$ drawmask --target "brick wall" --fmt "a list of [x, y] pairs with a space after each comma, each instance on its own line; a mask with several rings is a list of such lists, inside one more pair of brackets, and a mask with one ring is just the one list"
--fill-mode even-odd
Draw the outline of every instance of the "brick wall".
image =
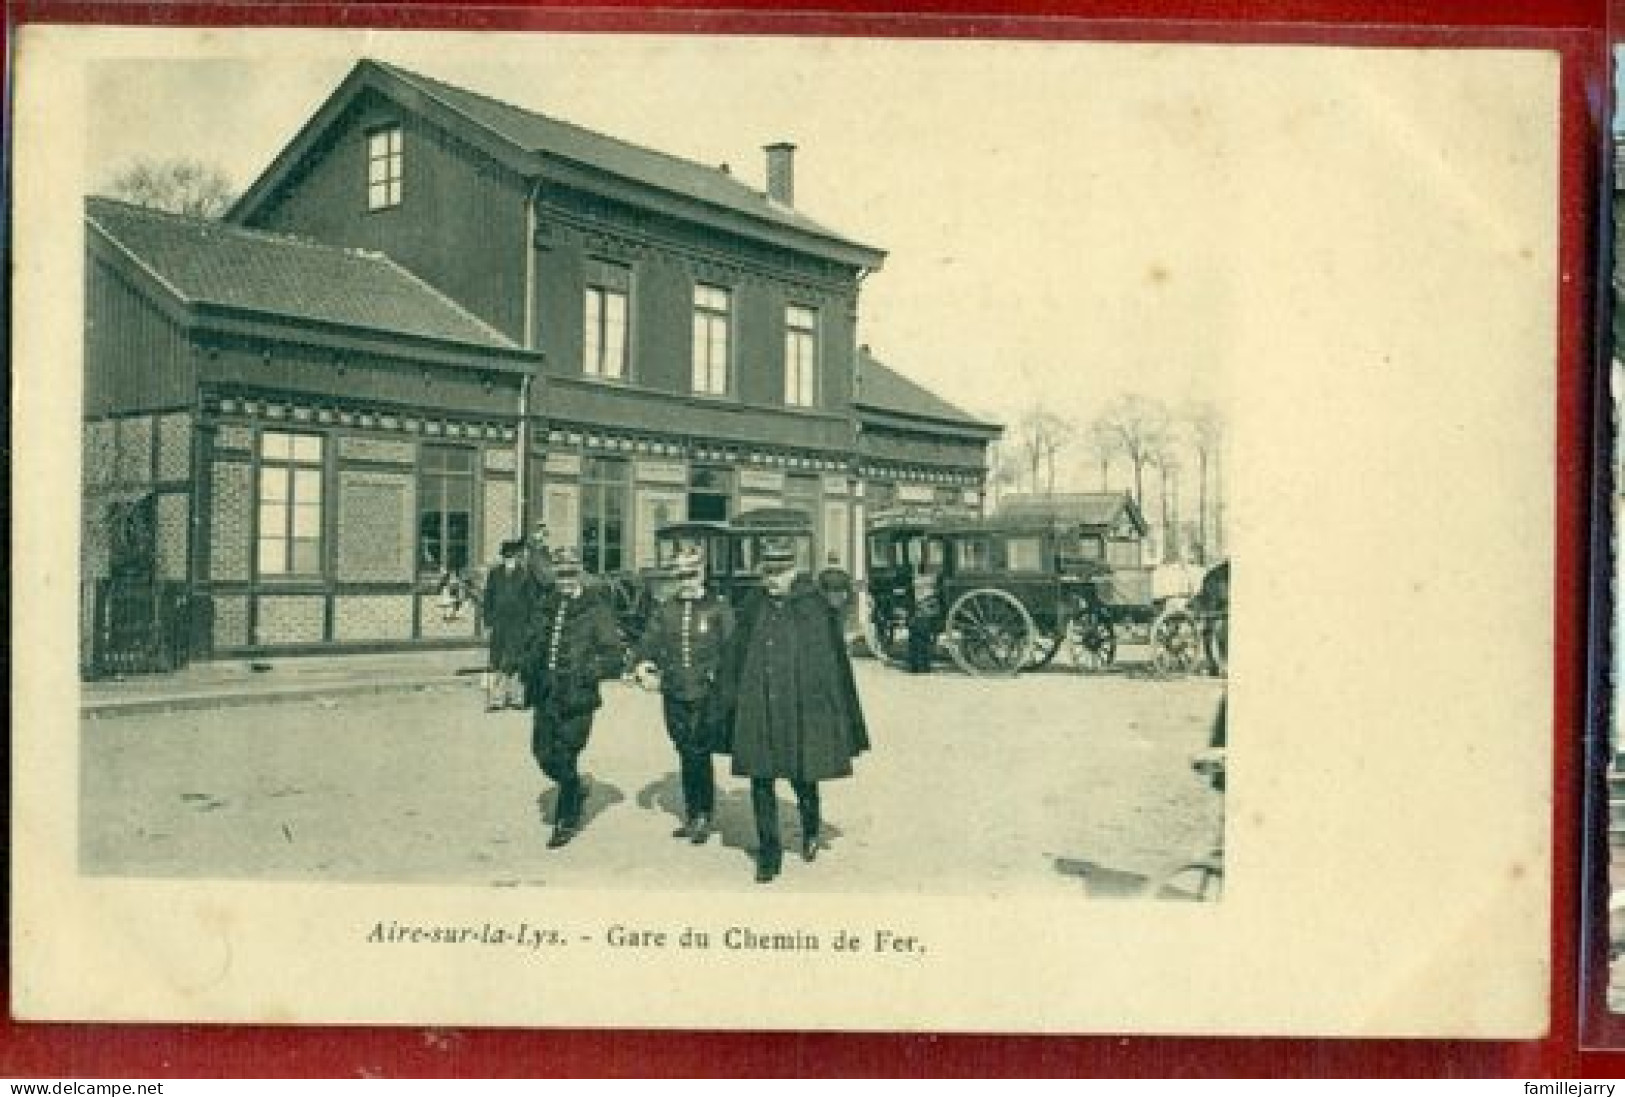
[[472, 639], [477, 635], [475, 629], [477, 614], [469, 607], [465, 606], [459, 619], [449, 622], [443, 621], [437, 594], [420, 595], [420, 636], [425, 639], [465, 638]]
[[158, 475], [159, 480], [177, 481], [188, 479], [191, 474], [191, 416], [184, 411], [160, 416], [157, 421]]
[[485, 470], [497, 472], [514, 472], [516, 467], [516, 460], [515, 453], [512, 449], [504, 448], [488, 448], [484, 450], [483, 462]]
[[247, 646], [248, 641], [248, 597], [241, 595], [216, 595], [213, 600], [213, 643], [216, 648]]
[[245, 580], [249, 578], [252, 523], [251, 468], [246, 463], [217, 462], [212, 471], [211, 486], [212, 525], [210, 539], [210, 577], [216, 581]]
[[179, 493], [166, 493], [158, 496], [156, 502], [156, 540], [155, 563], [158, 578], [166, 580], [185, 580], [188, 575], [188, 529], [190, 517], [190, 496]]
[[120, 483], [128, 485], [146, 484], [151, 481], [153, 432], [151, 419], [144, 416], [139, 416], [118, 420], [118, 455], [116, 477]]
[[372, 471], [344, 470], [339, 473], [337, 570], [341, 581], [409, 581], [413, 576], [415, 525], [415, 482], [409, 474]]
[[484, 559], [474, 562], [479, 565], [489, 563], [497, 558], [502, 541], [519, 535], [516, 525], [515, 510], [516, 489], [513, 481], [488, 479], [484, 485], [484, 523], [481, 547]]
[[261, 595], [257, 601], [257, 614], [254, 640], [256, 644], [267, 645], [313, 643], [322, 641], [325, 611], [325, 597], [318, 595]]
[[116, 439], [116, 424], [109, 419], [84, 423], [83, 429], [83, 444], [84, 454], [83, 475], [87, 487], [103, 486], [111, 483], [114, 476], [117, 450]]
[[105, 577], [109, 574], [109, 529], [105, 504], [101, 497], [87, 496], [81, 499], [82, 520], [81, 525], [80, 560], [81, 580]]
[[216, 448], [246, 451], [252, 451], [254, 436], [252, 428], [239, 424], [224, 424], [219, 426], [215, 439]]
[[409, 640], [412, 635], [412, 595], [342, 595], [335, 600], [334, 621], [335, 640], [342, 641], [389, 640]]

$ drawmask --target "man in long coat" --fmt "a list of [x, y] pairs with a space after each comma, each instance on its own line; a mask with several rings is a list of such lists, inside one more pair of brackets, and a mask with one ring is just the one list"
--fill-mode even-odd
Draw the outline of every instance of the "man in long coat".
[[539, 602], [531, 618], [525, 661], [532, 688], [533, 717], [532, 752], [542, 771], [558, 784], [558, 796], [549, 848], [562, 847], [579, 832], [586, 795], [585, 783], [578, 770], [578, 759], [587, 744], [594, 716], [601, 703], [600, 680], [619, 676], [624, 660], [619, 630], [610, 609], [603, 599], [585, 596], [579, 555], [570, 549], [560, 549], [553, 555], [554, 586]]
[[866, 726], [838, 622], [817, 586], [797, 569], [792, 544], [770, 540], [763, 549], [761, 589], [749, 593], [739, 611], [735, 630], [724, 653], [712, 699], [713, 720], [721, 735], [719, 750], [732, 755], [732, 773], [750, 778], [758, 841], [756, 880], [765, 884], [777, 876], [783, 863], [775, 784], [777, 778], [788, 778], [799, 805], [803, 859], [813, 861], [818, 850], [821, 823], [819, 782], [852, 775], [852, 759], [870, 746]]
[[721, 656], [734, 625], [734, 615], [728, 603], [706, 588], [703, 557], [696, 548], [684, 548], [673, 563], [678, 589], [652, 615], [637, 646], [638, 673], [646, 679], [652, 671], [658, 671], [666, 731], [678, 755], [685, 821], [671, 835], [703, 845], [710, 835], [714, 811], [715, 787], [711, 735], [705, 719], [705, 703], [714, 686]]
[[523, 695], [519, 680], [530, 617], [540, 591], [521, 558], [524, 547], [522, 540], [514, 539], [501, 543], [501, 564], [488, 575], [480, 607], [483, 627], [487, 630], [489, 642], [489, 681], [486, 704], [487, 710], [523, 707]]

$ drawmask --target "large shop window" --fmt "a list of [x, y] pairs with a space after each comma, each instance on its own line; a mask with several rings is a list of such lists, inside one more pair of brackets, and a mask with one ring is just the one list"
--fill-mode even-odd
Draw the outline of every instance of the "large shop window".
[[693, 392], [709, 395], [726, 395], [729, 389], [729, 353], [731, 310], [731, 295], [728, 289], [697, 283], [694, 293], [692, 378]]
[[814, 406], [817, 369], [817, 311], [801, 306], [789, 306], [786, 310], [785, 361], [785, 385], [784, 400], [787, 405], [805, 407]]
[[616, 458], [588, 458], [584, 465], [581, 489], [581, 547], [583, 567], [590, 572], [603, 574], [621, 571], [626, 565], [626, 516], [629, 504], [629, 462]]
[[260, 458], [257, 500], [257, 572], [262, 576], [320, 576], [322, 569], [323, 437], [265, 430], [260, 437]]
[[470, 562], [474, 474], [474, 449], [466, 447], [426, 445], [420, 451], [418, 495], [419, 569], [423, 574], [466, 573]]
[[403, 151], [401, 126], [396, 125], [371, 131], [367, 137], [368, 163], [368, 210], [376, 210], [394, 207], [401, 204], [403, 175]]
[[628, 324], [631, 271], [627, 266], [592, 259], [588, 264], [583, 320], [583, 371], [585, 375], [613, 380], [624, 380], [627, 373]]

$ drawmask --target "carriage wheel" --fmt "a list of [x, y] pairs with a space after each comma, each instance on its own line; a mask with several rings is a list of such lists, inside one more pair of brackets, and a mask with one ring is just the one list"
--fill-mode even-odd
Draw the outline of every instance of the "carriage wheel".
[[1163, 612], [1153, 623], [1151, 629], [1152, 663], [1155, 670], [1162, 674], [1187, 673], [1195, 669], [1198, 664], [1202, 646], [1195, 620], [1189, 612], [1182, 609]]
[[1097, 610], [1085, 609], [1068, 623], [1068, 633], [1074, 666], [1082, 671], [1099, 671], [1110, 667], [1115, 659], [1117, 644], [1115, 629], [1109, 617]]
[[950, 655], [962, 671], [973, 676], [1014, 676], [1027, 662], [1037, 630], [1028, 612], [1016, 598], [1004, 591], [986, 589], [968, 592], [954, 603], [945, 619]]
[[1208, 620], [1203, 630], [1204, 649], [1209, 670], [1214, 676], [1228, 676], [1228, 616], [1226, 614]]

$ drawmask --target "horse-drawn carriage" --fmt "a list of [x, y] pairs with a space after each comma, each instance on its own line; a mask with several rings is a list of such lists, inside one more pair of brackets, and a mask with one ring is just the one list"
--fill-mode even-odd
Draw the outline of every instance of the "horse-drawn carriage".
[[[868, 609], [864, 621], [870, 650], [888, 662], [901, 662], [906, 656], [909, 624], [916, 614], [920, 579], [927, 576], [942, 611], [936, 629], [940, 645], [963, 672], [980, 676], [1006, 676], [1046, 666], [1065, 648], [1078, 669], [1104, 669], [1115, 661], [1119, 643], [1136, 640], [1150, 646], [1152, 666], [1164, 673], [1197, 670], [1204, 653], [1203, 623], [1184, 597], [1155, 589], [1153, 568], [1108, 565], [1098, 547], [1072, 526], [1037, 516], [987, 520], [904, 518], [874, 522], [868, 534]], [[1218, 629], [1216, 611], [1209, 631]]]

